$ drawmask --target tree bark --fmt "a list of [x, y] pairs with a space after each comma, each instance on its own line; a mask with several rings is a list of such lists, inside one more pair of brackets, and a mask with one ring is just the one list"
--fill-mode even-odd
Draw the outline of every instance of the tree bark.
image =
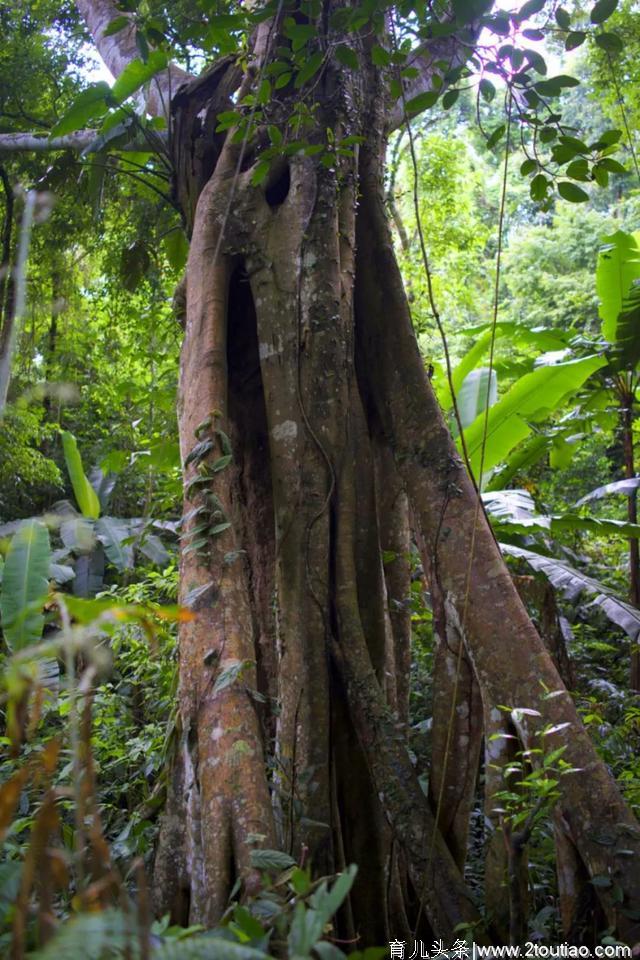
[[[278, 33], [277, 24], [262, 24], [253, 40], [253, 63], [241, 80], [233, 63], [225, 60], [194, 82], [173, 67], [151, 84], [147, 109], [169, 117], [169, 99], [184, 80], [172, 113], [176, 190], [191, 240], [186, 276], [186, 321], [180, 373], [179, 424], [185, 479], [180, 601], [194, 616], [181, 624], [178, 739], [156, 864], [156, 908], [182, 920], [212, 924], [220, 918], [237, 878], [249, 895], [260, 883], [249, 855], [253, 846], [280, 846], [324, 874], [355, 860], [362, 869], [344, 913], [344, 928], [363, 945], [381, 943], [394, 928], [391, 907], [401, 901], [404, 927], [425, 913], [432, 933], [452, 942], [460, 925], [477, 927], [480, 914], [461, 876], [466, 816], [477, 770], [477, 696], [498, 730], [506, 729], [498, 703], [538, 711], [519, 733], [523, 747], [546, 723], [557, 728], [547, 738], [581, 774], [562, 777], [562, 818], [588, 875], [611, 879], [597, 890], [609, 923], [629, 942], [638, 937], [640, 830], [595, 750], [515, 589], [442, 417], [419, 354], [383, 207], [383, 160], [389, 113], [384, 74], [370, 62], [357, 74], [330, 63], [314, 80], [315, 118], [306, 136], [314, 146], [354, 133], [365, 143], [328, 164], [315, 156], [281, 157], [260, 186], [252, 184], [262, 133], [245, 147], [232, 142], [237, 131], [215, 136], [215, 115], [243, 82], [237, 100], [254, 89], [261, 65]], [[407, 567], [383, 573], [383, 549], [406, 547], [408, 505], [415, 516], [438, 611], [441, 668], [456, 698], [450, 738], [440, 702], [433, 798], [446, 797], [446, 843], [420, 787], [406, 742], [408, 622], [384, 606], [407, 588]], [[108, 38], [104, 29], [119, 12], [110, 0], [77, 0], [106, 64], [116, 74], [137, 55], [133, 25]], [[431, 84], [434, 59], [460, 57], [456, 37], [435, 42], [417, 53], [418, 74], [408, 97]], [[285, 125], [300, 92], [283, 90], [272, 118]], [[399, 527], [394, 535], [388, 524], [385, 477], [392, 477]], [[353, 46], [373, 44], [373, 37], [351, 36]]]
[[[234, 168], [235, 152], [229, 145], [198, 202], [187, 270], [186, 322], [180, 373], [179, 419], [181, 454], [186, 467], [180, 600], [195, 613], [180, 629], [179, 741], [165, 825], [156, 860], [156, 905], [160, 912], [171, 908], [176, 916], [188, 904], [188, 920], [213, 925], [223, 913], [236, 878], [242, 878], [246, 892], [257, 890], [259, 875], [250, 862], [253, 846], [275, 846], [275, 831], [267, 783], [263, 738], [253, 697], [257, 692], [256, 655], [244, 555], [235, 537], [234, 476], [225, 459], [229, 457], [226, 438], [228, 429], [227, 310], [232, 263], [226, 252], [211, 261], [220, 235], [219, 214], [224, 210]], [[168, 893], [179, 900], [167, 903]]]
[[[559, 728], [549, 743], [565, 746], [565, 760], [589, 777], [568, 773], [560, 782], [562, 812], [590, 876], [611, 876], [611, 886], [597, 889], [609, 920], [629, 942], [640, 933], [640, 923], [628, 915], [640, 907], [640, 876], [621, 850], [628, 839], [636, 857], [640, 856], [640, 828], [598, 755], [552, 662], [520, 600], [442, 416], [420, 357], [390, 239], [376, 157], [363, 151], [361, 170], [362, 201], [358, 221], [358, 254], [356, 276], [356, 309], [361, 379], [365, 383], [371, 411], [392, 448], [422, 532], [433, 558], [432, 566], [444, 599], [445, 613], [462, 632], [486, 708], [502, 704], [536, 710], [539, 716], [531, 721], [532, 730], [548, 724]], [[594, 838], [604, 833], [610, 838], [606, 846]]]
[[[635, 478], [635, 459], [633, 433], [633, 412], [634, 396], [630, 392], [624, 399], [624, 405], [621, 411], [623, 446], [625, 471], [625, 478]], [[629, 575], [630, 579], [629, 592], [630, 601], [636, 606], [640, 606], [640, 547], [637, 539], [631, 538], [629, 542], [628, 554], [629, 558]], [[635, 642], [631, 646], [630, 687], [632, 691], [640, 691], [640, 646]], [[627, 501], [627, 511], [629, 523], [637, 524], [637, 490], [632, 490], [629, 494]]]

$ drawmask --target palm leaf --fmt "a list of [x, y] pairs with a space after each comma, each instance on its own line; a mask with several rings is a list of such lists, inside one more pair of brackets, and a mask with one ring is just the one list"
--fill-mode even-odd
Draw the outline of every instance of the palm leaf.
[[40, 639], [44, 625], [43, 607], [48, 591], [48, 579], [51, 557], [49, 534], [44, 524], [34, 519], [25, 522], [13, 537], [5, 562], [0, 599], [0, 610], [5, 640], [11, 649], [18, 650]]

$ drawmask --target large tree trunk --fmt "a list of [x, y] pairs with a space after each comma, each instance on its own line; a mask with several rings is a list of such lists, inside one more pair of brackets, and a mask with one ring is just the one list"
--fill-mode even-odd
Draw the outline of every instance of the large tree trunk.
[[640, 875], [621, 845], [631, 838], [636, 857], [640, 854], [640, 829], [589, 738], [549, 654], [529, 618], [512, 581], [440, 411], [417, 347], [385, 216], [378, 157], [364, 151], [361, 166], [362, 203], [359, 217], [356, 298], [362, 381], [366, 381], [370, 408], [392, 446], [423, 536], [432, 557], [432, 565], [444, 603], [445, 614], [462, 634], [486, 706], [507, 734], [514, 717], [497, 710], [499, 704], [528, 710], [517, 731], [525, 749], [547, 724], [555, 729], [547, 738], [548, 747], [565, 746], [564, 757], [576, 772], [560, 778], [562, 814], [589, 875], [609, 878], [611, 884], [598, 889], [609, 920], [628, 939], [638, 938], [638, 921], [632, 917], [640, 900]]
[[[587, 875], [609, 879], [597, 888], [608, 922], [630, 942], [638, 936], [640, 831], [577, 716], [574, 705], [515, 590], [433, 394], [416, 343], [384, 211], [383, 176], [386, 117], [391, 114], [384, 73], [371, 64], [366, 38], [355, 33], [338, 39], [359, 49], [362, 71], [345, 70], [330, 58], [313, 82], [314, 113], [305, 139], [326, 154], [282, 156], [260, 187], [251, 183], [264, 133], [245, 144], [236, 132], [215, 133], [215, 115], [253, 91], [278, 36], [279, 23], [262, 23], [253, 40], [253, 59], [244, 77], [230, 57], [182, 86], [173, 100], [172, 135], [178, 199], [191, 240], [186, 277], [186, 318], [180, 377], [179, 426], [185, 477], [180, 601], [194, 613], [180, 628], [179, 732], [156, 865], [156, 907], [184, 921], [214, 923], [238, 879], [248, 894], [260, 883], [251, 861], [251, 848], [278, 846], [323, 873], [359, 863], [359, 876], [344, 914], [345, 935], [380, 944], [414, 927], [452, 942], [459, 928], [473, 926], [481, 939], [478, 910], [463, 880], [468, 810], [473, 796], [480, 745], [480, 705], [492, 729], [515, 729], [524, 750], [547, 724], [549, 745], [566, 747], [565, 758], [581, 771], [560, 781], [562, 824]], [[435, 604], [439, 643], [437, 675], [454, 704], [436, 701], [431, 799], [422, 792], [406, 743], [409, 640], [404, 591], [408, 590], [409, 509], [414, 517]], [[102, 53], [115, 71], [130, 57], [132, 31], [120, 38], [103, 35], [115, 9], [110, 0], [79, 0]], [[428, 63], [443, 55], [456, 63], [460, 51], [445, 37], [418, 58], [410, 96], [430, 82]], [[269, 107], [269, 121], [283, 130], [302, 92], [288, 86]], [[179, 74], [172, 68], [153, 85], [150, 108], [164, 114]], [[363, 139], [360, 149], [327, 154], [326, 129], [335, 143], [352, 134]], [[534, 711], [525, 716], [497, 711], [498, 704]], [[496, 746], [494, 760], [507, 760]]]

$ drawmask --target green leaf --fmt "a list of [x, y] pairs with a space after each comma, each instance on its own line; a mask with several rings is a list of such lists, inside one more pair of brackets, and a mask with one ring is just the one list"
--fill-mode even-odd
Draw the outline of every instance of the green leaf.
[[624, 630], [634, 642], [640, 635], [640, 610], [617, 597], [611, 589], [595, 579], [587, 576], [563, 561], [542, 555], [530, 550], [513, 545], [501, 543], [500, 547], [504, 553], [526, 561], [533, 569], [547, 577], [556, 589], [563, 593], [569, 600], [575, 600], [581, 593], [586, 592], [594, 596], [593, 604], [600, 607], [609, 619]]
[[519, 489], [510, 489], [482, 493], [481, 497], [487, 512], [494, 521], [527, 522], [535, 515], [535, 504], [530, 491]]
[[439, 91], [426, 91], [412, 98], [406, 102], [406, 112], [409, 117], [413, 117], [430, 108], [437, 102], [439, 95]]
[[566, 51], [570, 51], [582, 45], [586, 39], [586, 33], [582, 31], [572, 31], [566, 36], [565, 47]]
[[623, 495], [630, 496], [635, 493], [640, 486], [640, 478], [632, 477], [610, 483], [596, 488], [581, 498], [574, 504], [575, 508], [579, 508], [590, 502], [612, 495]]
[[314, 76], [322, 66], [324, 59], [324, 55], [322, 51], [316, 51], [303, 65], [297, 74], [294, 85], [296, 88], [300, 88]]
[[597, 0], [591, 12], [590, 18], [592, 23], [597, 24], [602, 23], [610, 17], [616, 9], [618, 5], [618, 0]]
[[569, 29], [571, 20], [570, 14], [562, 7], [558, 7], [556, 10], [555, 16], [557, 24], [563, 29]]
[[106, 555], [112, 564], [121, 572], [134, 567], [133, 547], [129, 544], [122, 542], [135, 536], [135, 531], [126, 520], [118, 519], [105, 516], [96, 521], [95, 528], [96, 536], [104, 546]]
[[550, 186], [550, 180], [542, 174], [537, 174], [532, 180], [530, 186], [530, 195], [533, 200], [538, 202], [544, 200]]
[[269, 139], [272, 145], [277, 147], [281, 145], [283, 140], [283, 136], [281, 130], [275, 125], [271, 124], [267, 127]]
[[276, 872], [281, 872], [295, 865], [296, 861], [288, 854], [279, 850], [263, 849], [255, 849], [250, 852], [251, 865], [254, 869]]
[[144, 532], [136, 544], [136, 548], [152, 563], [158, 566], [163, 567], [169, 563], [170, 557], [161, 540], [155, 535]]
[[566, 170], [566, 175], [574, 179], [579, 180], [587, 183], [589, 179], [589, 166], [587, 160], [581, 158], [571, 162]]
[[[132, 942], [137, 942], [139, 935], [136, 919], [122, 911], [109, 908], [101, 912], [84, 913], [63, 923], [43, 948], [31, 954], [32, 960], [71, 960], [77, 956], [85, 960], [98, 960], [109, 955], [126, 955]], [[265, 952], [228, 939], [219, 934], [207, 933], [178, 939], [165, 939], [153, 948], [153, 960], [270, 960]]]
[[596, 290], [600, 301], [599, 314], [602, 321], [601, 331], [603, 338], [626, 353], [630, 364], [634, 364], [640, 357], [640, 305], [632, 295], [640, 278], [640, 231], [633, 234], [617, 230], [613, 235], [603, 238], [604, 244], [599, 253], [596, 271]]
[[379, 45], [374, 45], [371, 52], [372, 63], [377, 66], [387, 66], [391, 60], [391, 56], [389, 51]]
[[145, 35], [141, 30], [137, 29], [135, 32], [135, 43], [143, 63], [147, 63], [149, 55], [149, 45]]
[[266, 77], [261, 82], [256, 97], [257, 103], [264, 106], [264, 105], [268, 104], [271, 97], [272, 88], [271, 83]]
[[538, 73], [544, 76], [547, 74], [547, 65], [545, 60], [539, 52], [532, 50], [525, 50], [524, 54], [530, 66]]
[[179, 447], [178, 443], [173, 440], [165, 440], [151, 446], [148, 451], [148, 458], [145, 462], [156, 469], [166, 472], [168, 472], [181, 466], [181, 461]]
[[163, 242], [165, 253], [170, 264], [173, 269], [179, 272], [184, 269], [188, 255], [189, 245], [185, 235], [183, 231], [180, 227], [176, 227], [165, 236]]
[[54, 137], [62, 136], [76, 131], [82, 128], [91, 120], [104, 115], [108, 109], [107, 101], [112, 92], [108, 84], [102, 81], [91, 86], [80, 93], [62, 119], [55, 124], [49, 136]]
[[339, 63], [351, 69], [356, 70], [359, 68], [359, 61], [357, 55], [353, 49], [345, 44], [341, 44], [335, 48], [334, 54]]
[[512, 481], [513, 477], [517, 475], [521, 470], [527, 470], [541, 460], [545, 455], [551, 443], [550, 439], [542, 433], [536, 433], [531, 436], [506, 458], [504, 464], [492, 477], [486, 485], [486, 489], [490, 491], [500, 490]]
[[483, 367], [472, 370], [464, 379], [457, 398], [457, 404], [463, 429], [467, 427], [479, 416], [484, 413], [488, 402], [489, 406], [493, 406], [497, 400], [497, 377], [494, 369], [490, 372], [488, 368]]
[[173, 942], [169, 941], [154, 949], [153, 954], [154, 960], [270, 960], [270, 956], [262, 950], [231, 941], [215, 934], [204, 934], [181, 939]]
[[352, 865], [336, 879], [331, 889], [327, 889], [327, 882], [323, 881], [309, 899], [310, 909], [301, 901], [296, 904], [288, 938], [289, 956], [302, 958], [307, 957], [316, 944], [321, 940], [325, 928], [348, 894], [355, 879], [357, 868]]
[[535, 84], [534, 89], [543, 96], [555, 97], [560, 95], [563, 89], [578, 86], [580, 82], [578, 79], [567, 75], [558, 75], [558, 76], [544, 80], [539, 81]]
[[609, 180], [609, 174], [605, 167], [598, 163], [592, 167], [592, 173], [595, 180], [600, 187], [607, 187]]
[[257, 186], [264, 182], [270, 170], [270, 161], [262, 159], [256, 164], [252, 173], [251, 182], [253, 186]]
[[617, 174], [626, 174], [628, 171], [620, 162], [610, 157], [605, 157], [598, 161], [598, 166], [601, 166], [609, 172]]
[[84, 472], [81, 456], [78, 449], [76, 438], [69, 431], [62, 431], [61, 434], [66, 465], [78, 505], [84, 517], [91, 519], [97, 519], [100, 515], [100, 506], [99, 499]]
[[[640, 525], [603, 518], [588, 517], [573, 513], [549, 516], [535, 513], [535, 509], [515, 516], [508, 516], [501, 510], [495, 511], [496, 500], [489, 499], [487, 506], [488, 512], [495, 518], [494, 525], [500, 534], [530, 534], [538, 531], [556, 536], [561, 533], [583, 531], [602, 536], [622, 537], [626, 539], [640, 539]], [[490, 494], [488, 498], [495, 498], [503, 494], [511, 494], [515, 491], [496, 491]], [[526, 490], [514, 492], [526, 494]]]
[[108, 37], [116, 34], [126, 27], [130, 25], [132, 21], [127, 16], [118, 16], [112, 19], [103, 33], [103, 37]]
[[[506, 339], [510, 342], [535, 346], [543, 351], [553, 351], [566, 347], [566, 339], [557, 331], [553, 331], [542, 328], [530, 328], [524, 324], [507, 321], [499, 321], [495, 326], [496, 337]], [[478, 336], [476, 342], [457, 364], [453, 371], [452, 380], [454, 390], [458, 395], [467, 376], [478, 364], [482, 358], [488, 353], [491, 341], [493, 324], [488, 323], [460, 331], [466, 336]], [[440, 401], [447, 410], [452, 404], [450, 396], [439, 396]]]
[[44, 625], [43, 605], [48, 593], [48, 580], [51, 558], [49, 534], [44, 524], [36, 519], [25, 521], [13, 537], [5, 561], [0, 598], [0, 613], [5, 640], [10, 649], [17, 651], [41, 638]]
[[622, 40], [618, 34], [611, 32], [596, 33], [595, 40], [596, 45], [606, 52], [616, 54], [621, 52], [623, 48], [623, 44]]
[[581, 188], [569, 181], [558, 181], [558, 192], [560, 196], [568, 202], [577, 203], [585, 202], [589, 200], [589, 195]]
[[496, 91], [494, 85], [487, 78], [481, 78], [479, 85], [479, 90], [482, 97], [486, 102], [490, 102], [494, 99]]
[[442, 103], [443, 109], [447, 110], [451, 108], [456, 102], [458, 100], [460, 91], [456, 88], [447, 91], [444, 95], [442, 99]]
[[[540, 422], [557, 410], [568, 397], [573, 396], [589, 376], [606, 364], [605, 358], [592, 356], [576, 360], [538, 368], [517, 381], [489, 411], [484, 462], [484, 470], [488, 471], [499, 464], [531, 431], [531, 423]], [[485, 419], [481, 414], [464, 433], [473, 472], [479, 471]]]
[[486, 145], [488, 149], [492, 149], [502, 138], [506, 130], [506, 126], [503, 122], [502, 124], [497, 125], [488, 138]]
[[544, 8], [547, 0], [527, 0], [527, 2], [522, 6], [518, 12], [518, 18], [521, 20], [526, 20], [535, 14], [541, 12]]
[[168, 59], [166, 52], [161, 50], [152, 50], [146, 62], [139, 59], [133, 61], [126, 66], [115, 82], [111, 91], [112, 95], [118, 102], [122, 102], [156, 75], [167, 67]]

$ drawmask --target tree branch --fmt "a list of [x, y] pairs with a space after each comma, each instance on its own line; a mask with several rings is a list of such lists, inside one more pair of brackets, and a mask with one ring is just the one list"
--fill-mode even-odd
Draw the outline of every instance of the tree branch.
[[[403, 81], [404, 93], [391, 108], [388, 121], [388, 134], [399, 128], [405, 121], [405, 104], [421, 94], [434, 90], [433, 82], [434, 74], [440, 72], [435, 65], [442, 61], [446, 62], [449, 70], [464, 65], [472, 54], [472, 45], [480, 30], [480, 24], [471, 23], [463, 29], [469, 38], [464, 42], [456, 35], [426, 41], [409, 56], [406, 66], [415, 68], [420, 72], [416, 77]], [[441, 90], [445, 91], [447, 85], [445, 84]]]
[[[110, 36], [105, 36], [105, 31], [113, 19], [127, 15], [122, 13], [111, 0], [76, 0], [77, 7], [86, 24], [101, 57], [113, 76], [117, 78], [128, 64], [140, 57], [136, 42], [136, 28], [132, 19], [130, 25]], [[154, 116], [163, 116], [169, 121], [170, 101], [181, 84], [190, 79], [190, 75], [172, 63], [167, 69], [158, 74], [150, 84], [146, 100], [146, 110]]]
[[[36, 152], [55, 152], [69, 150], [82, 152], [87, 149], [98, 138], [98, 131], [90, 129], [85, 129], [62, 136], [51, 138], [41, 134], [27, 133], [12, 133], [0, 134], [0, 155], [16, 153], [25, 151]], [[146, 152], [150, 152], [153, 148], [147, 143], [142, 147], [139, 138], [132, 138], [131, 142], [117, 148], [124, 152], [137, 152], [142, 149]], [[164, 141], [164, 135], [155, 131], [154, 136]]]
[[41, 134], [27, 133], [12, 133], [0, 134], [0, 154], [14, 153], [25, 151], [39, 152], [52, 151], [74, 150], [81, 151], [87, 148], [97, 138], [97, 131], [87, 129], [74, 132], [61, 137], [51, 138]]

